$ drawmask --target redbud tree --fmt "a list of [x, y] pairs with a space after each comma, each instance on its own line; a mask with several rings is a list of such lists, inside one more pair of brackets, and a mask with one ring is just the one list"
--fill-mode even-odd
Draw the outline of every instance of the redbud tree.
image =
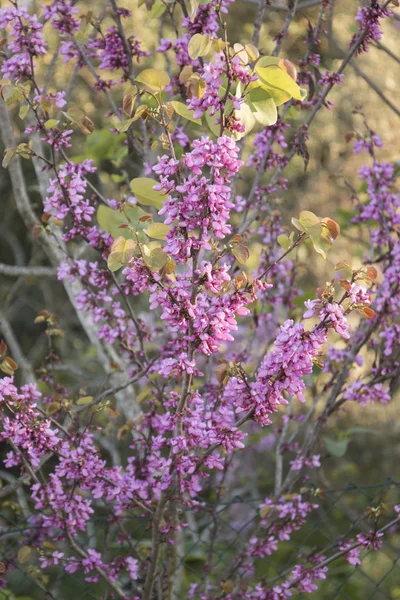
[[[24, 491], [28, 525], [19, 554], [47, 598], [56, 598], [48, 572], [62, 571], [83, 579], [99, 598], [230, 600], [280, 600], [316, 590], [334, 560], [343, 556], [353, 565], [360, 564], [364, 550], [379, 549], [385, 531], [398, 525], [400, 506], [384, 524], [375, 519], [369, 530], [297, 558], [279, 578], [268, 578], [259, 565], [300, 531], [320, 501], [310, 474], [321, 466], [321, 434], [331, 418], [352, 404], [389, 403], [399, 374], [400, 246], [398, 242], [400, 197], [395, 188], [398, 167], [379, 161], [380, 137], [367, 126], [356, 138], [354, 152], [365, 152], [366, 161], [352, 190], [353, 222], [368, 239], [368, 250], [355, 267], [351, 254], [343, 258], [299, 309], [299, 248], [304, 246], [309, 262], [332, 251], [341, 229], [331, 214], [317, 214], [301, 208], [288, 220], [279, 212], [277, 198], [295, 193], [284, 172], [295, 155], [308, 162], [307, 144], [316, 114], [331, 109], [329, 93], [342, 83], [348, 65], [381, 39], [381, 20], [391, 18], [391, 1], [371, 0], [358, 8], [354, 31], [337, 69], [330, 72], [321, 65], [320, 47], [329, 34], [333, 0], [316, 1], [316, 16], [304, 30], [304, 53], [291, 62], [281, 49], [302, 2], [277, 4], [284, 12], [283, 27], [271, 44], [271, 55], [260, 51], [260, 30], [271, 3], [259, 2], [251, 40], [232, 39], [226, 21], [232, 0], [154, 0], [139, 8], [170, 28], [170, 37], [161, 36], [151, 57], [146, 39], [131, 35], [131, 21], [139, 9], [112, 0], [87, 7], [84, 2], [53, 0], [34, 7], [19, 0], [9, 0], [0, 9], [1, 48], [0, 117], [5, 148], [3, 166], [8, 171], [16, 205], [34, 243], [42, 252], [43, 264], [25, 271], [44, 278], [55, 270], [102, 373], [101, 383], [91, 383], [89, 374], [66, 386], [56, 373], [73, 349], [62, 346], [63, 316], [43, 308], [34, 323], [48, 337], [48, 352], [34, 369], [1, 342], [0, 436], [6, 448], [2, 464], [15, 478], [0, 490], [2, 498]], [[230, 550], [230, 569], [217, 569], [218, 527], [201, 528], [211, 504], [245, 488], [249, 479], [260, 497], [259, 520], [243, 530], [241, 544]], [[104, 177], [102, 167], [86, 156], [76, 157], [75, 140], [96, 135], [96, 119], [105, 124], [111, 139], [117, 140], [112, 176]], [[252, 476], [251, 448], [273, 431], [276, 439], [263, 462], [276, 483], [267, 489]], [[105, 111], [91, 120], [73, 96], [78, 76], [82, 73]], [[182, 561], [188, 542], [201, 532], [206, 546], [199, 578], [183, 572]], [[28, 163], [33, 165], [41, 201], [33, 203], [25, 177]], [[62, 88], [53, 83], [66, 64], [74, 68]], [[3, 564], [3, 587], [15, 564]], [[140, 535], [130, 526], [133, 519], [140, 523]], [[353, 366], [367, 365], [357, 378]]]

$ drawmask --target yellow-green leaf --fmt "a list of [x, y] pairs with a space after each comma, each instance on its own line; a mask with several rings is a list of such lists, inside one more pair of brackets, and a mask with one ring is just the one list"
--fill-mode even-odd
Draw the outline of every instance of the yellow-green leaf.
[[27, 104], [23, 105], [22, 105], [19, 110], [19, 116], [22, 120], [26, 117], [29, 110], [29, 105]]
[[159, 71], [155, 69], [146, 69], [139, 74], [136, 78], [136, 81], [144, 85], [152, 91], [162, 91], [170, 83], [170, 79], [167, 73], [163, 71]]
[[58, 122], [58, 120], [56, 119], [48, 119], [44, 124], [45, 128], [49, 130], [57, 126]]
[[171, 227], [170, 226], [163, 223], [156, 223], [158, 222], [150, 224], [146, 231], [147, 235], [152, 238], [164, 240]]
[[162, 193], [153, 189], [158, 182], [150, 178], [142, 177], [133, 179], [130, 183], [130, 188], [139, 202], [144, 205], [149, 206], [153, 206], [159, 209], [162, 207], [162, 204], [165, 197]]
[[259, 55], [259, 52], [257, 48], [252, 44], [245, 44], [244, 47], [250, 60], [254, 62], [258, 59]]
[[277, 240], [279, 244], [285, 251], [289, 249], [291, 245], [291, 243], [289, 239], [286, 235], [282, 234], [280, 234], [277, 238]]
[[165, 11], [166, 9], [166, 4], [161, 1], [163, 0], [155, 0], [154, 4], [148, 12], [147, 17], [150, 19], [159, 19]]
[[168, 256], [162, 250], [161, 246], [153, 246], [151, 242], [150, 244], [142, 246], [144, 260], [148, 267], [153, 271], [158, 271], [162, 269], [166, 265], [168, 261]]
[[109, 269], [114, 272], [123, 266], [130, 262], [134, 255], [136, 245], [133, 239], [126, 239], [120, 235], [114, 242], [111, 247], [111, 250], [108, 259], [107, 264]]
[[204, 56], [208, 54], [212, 48], [212, 41], [209, 34], [204, 34], [196, 33], [190, 40], [188, 46], [188, 51], [190, 58], [195, 59]]

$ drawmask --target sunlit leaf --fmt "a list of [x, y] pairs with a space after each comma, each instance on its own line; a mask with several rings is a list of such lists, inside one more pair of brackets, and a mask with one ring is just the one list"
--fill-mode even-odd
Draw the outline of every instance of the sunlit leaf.
[[258, 59], [259, 55], [259, 52], [257, 48], [252, 44], [245, 44], [244, 47], [246, 51], [248, 56], [252, 62], [254, 62]]
[[285, 251], [289, 249], [291, 245], [291, 243], [289, 239], [286, 235], [282, 234], [277, 237], [277, 240], [279, 244]]
[[146, 69], [139, 74], [136, 78], [136, 81], [146, 86], [149, 90], [157, 92], [157, 91], [161, 91], [170, 83], [170, 79], [167, 73], [163, 71], [159, 71], [155, 69]]
[[256, 120], [251, 108], [246, 102], [242, 102], [240, 109], [235, 111], [235, 115], [236, 117], [244, 127], [244, 132], [235, 132], [235, 138], [240, 139], [249, 133], [250, 133], [256, 122]]
[[261, 88], [256, 88], [250, 91], [247, 97], [248, 103], [257, 122], [265, 126], [269, 126], [275, 124], [277, 120], [277, 110], [276, 105], [270, 93], [266, 90], [260, 87]]

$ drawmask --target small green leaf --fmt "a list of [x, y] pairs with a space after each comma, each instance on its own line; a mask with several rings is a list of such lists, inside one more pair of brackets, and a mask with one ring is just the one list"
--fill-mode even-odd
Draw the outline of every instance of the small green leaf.
[[150, 178], [142, 177], [133, 179], [130, 183], [130, 188], [139, 202], [146, 206], [153, 206], [160, 209], [165, 198], [165, 196], [160, 192], [153, 189], [158, 182]]
[[45, 128], [48, 130], [52, 129], [58, 125], [58, 120], [56, 119], [48, 119], [44, 124]]
[[154, 69], [146, 69], [139, 74], [136, 78], [136, 81], [143, 84], [149, 89], [156, 92], [164, 90], [166, 86], [170, 83], [170, 79], [167, 73], [163, 71], [159, 71]]
[[280, 246], [286, 251], [290, 248], [291, 244], [291, 243], [289, 239], [286, 235], [282, 234], [277, 237], [277, 240]]
[[171, 101], [171, 104], [177, 114], [190, 121], [199, 125], [201, 124], [201, 119], [194, 118], [193, 113], [193, 111], [188, 109], [186, 105], [184, 103], [177, 101]]
[[171, 228], [170, 226], [163, 223], [156, 223], [158, 222], [150, 224], [146, 231], [147, 235], [152, 238], [165, 240], [167, 234]]
[[328, 437], [325, 437], [324, 440], [325, 445], [329, 453], [333, 456], [339, 458], [343, 457], [346, 453], [348, 447], [349, 441], [348, 439], [338, 440], [334, 440]]
[[90, 404], [93, 400], [93, 396], [82, 396], [77, 400], [76, 404], [80, 406], [83, 405]]
[[75, 106], [70, 108], [67, 112], [63, 112], [62, 114], [67, 117], [70, 121], [77, 125], [81, 125], [85, 117], [85, 113], [79, 108]]

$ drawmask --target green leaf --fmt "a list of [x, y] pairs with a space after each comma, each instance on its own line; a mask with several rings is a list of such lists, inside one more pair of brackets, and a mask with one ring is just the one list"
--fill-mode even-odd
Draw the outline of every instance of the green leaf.
[[322, 236], [323, 228], [320, 218], [310, 211], [301, 211], [299, 220], [293, 218], [292, 221], [293, 225], [299, 230], [308, 234], [313, 244], [315, 251], [320, 254], [326, 259], [326, 253], [329, 249], [331, 245], [330, 241]]
[[201, 119], [194, 118], [192, 110], [189, 110], [185, 104], [179, 101], [171, 101], [171, 104], [177, 114], [190, 121], [199, 125], [201, 124]]
[[159, 209], [161, 208], [165, 197], [162, 193], [153, 189], [153, 188], [158, 182], [150, 178], [142, 177], [133, 179], [130, 183], [130, 188], [139, 202], [144, 205], [149, 206], [153, 206]]
[[326, 448], [331, 455], [335, 457], [340, 458], [345, 455], [348, 448], [349, 440], [347, 439], [338, 440], [334, 440], [328, 437], [324, 437], [324, 441]]
[[306, 99], [308, 92], [306, 88], [300, 87], [299, 87], [301, 98], [302, 101]]
[[159, 223], [157, 222], [151, 224], [146, 231], [147, 235], [152, 238], [165, 240], [167, 234], [171, 228], [170, 225], [167, 225], [163, 223]]
[[210, 109], [208, 109], [205, 114], [205, 119], [208, 126], [213, 135], [218, 136], [220, 135], [220, 125], [216, 123], [216, 122], [219, 117], [219, 113], [215, 113], [212, 117], [210, 114]]
[[128, 131], [129, 127], [131, 126], [133, 122], [137, 120], [137, 118], [133, 117], [134, 118], [129, 118], [131, 119], [121, 121], [115, 125], [115, 127], [120, 133], [124, 133]]
[[277, 66], [279, 62], [280, 58], [272, 56], [264, 56], [260, 58], [260, 59], [257, 63], [258, 68], [259, 67], [268, 67], [272, 65]]
[[154, 4], [153, 5], [149, 11], [148, 10], [147, 17], [150, 19], [157, 19], [162, 16], [166, 9], [166, 5], [161, 1], [163, 0], [155, 0]]
[[111, 234], [114, 239], [120, 236], [126, 239], [132, 239], [133, 233], [128, 229], [119, 229], [119, 226], [123, 224], [129, 223], [128, 218], [131, 222], [131, 225], [135, 227], [141, 217], [144, 213], [140, 207], [133, 205], [128, 205], [124, 207], [124, 212], [110, 208], [104, 205], [100, 205], [97, 211], [97, 220], [100, 227], [105, 231]]
[[195, 59], [207, 55], [210, 51], [213, 45], [212, 41], [209, 34], [204, 34], [196, 33], [190, 40], [188, 46], [188, 53], [191, 59]]
[[170, 83], [170, 79], [167, 73], [163, 71], [159, 71], [154, 69], [147, 69], [143, 71], [136, 77], [136, 81], [143, 84], [149, 89], [156, 92], [161, 91]]
[[250, 91], [247, 97], [247, 101], [251, 109], [256, 120], [264, 126], [269, 126], [275, 124], [277, 120], [277, 110], [276, 105], [270, 93], [266, 90], [260, 87], [261, 88], [256, 88]]

